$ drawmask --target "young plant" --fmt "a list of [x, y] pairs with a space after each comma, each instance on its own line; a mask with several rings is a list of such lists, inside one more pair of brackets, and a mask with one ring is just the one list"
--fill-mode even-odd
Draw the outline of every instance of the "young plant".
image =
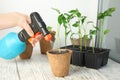
[[92, 52], [95, 53], [94, 49], [94, 45], [95, 46], [93, 37], [96, 35], [97, 35], [97, 31], [101, 31], [100, 30], [99, 28], [94, 26], [94, 30], [90, 30], [90, 34], [89, 32], [90, 36], [90, 39], [92, 39]]
[[[74, 18], [76, 18], [78, 19], [74, 22], [76, 23], [72, 23], [74, 24], [71, 26], [79, 28], [78, 29], [77, 35], [78, 33], [80, 41], [80, 45], [79, 48], [80, 46], [80, 51], [82, 51], [82, 34], [83, 36], [82, 32], [82, 28], [84, 23], [86, 19], [86, 16], [81, 16], [81, 14], [78, 9], [73, 10], [69, 11], [70, 14], [74, 16]], [[73, 33], [72, 32], [71, 36], [75, 34], [77, 33]]]
[[84, 35], [83, 37], [84, 41], [85, 50], [86, 50], [87, 44], [87, 40], [91, 39], [90, 40], [92, 39], [89, 37], [91, 34], [87, 34], [87, 31], [86, 30], [88, 26], [88, 24], [92, 24], [94, 22], [92, 21], [88, 21], [86, 27], [83, 27]]
[[61, 52], [60, 47], [60, 29], [61, 25], [60, 27], [61, 23], [59, 19], [61, 14], [59, 10], [55, 8], [51, 8], [54, 10], [59, 14], [57, 20], [58, 21], [57, 28], [57, 32], [58, 42], [58, 46], [59, 52]]
[[63, 24], [65, 29], [65, 46], [66, 44], [67, 38], [70, 33], [72, 33], [71, 22], [71, 20], [75, 17], [72, 13], [71, 15], [68, 11], [68, 13], [64, 13], [64, 16], [66, 20]]
[[64, 43], [65, 41], [65, 46], [67, 46], [67, 38], [71, 30], [70, 29], [70, 20], [72, 19], [72, 15], [70, 15], [67, 13], [62, 13], [57, 9], [53, 8], [53, 10], [57, 11], [59, 15], [58, 17], [58, 21], [59, 25], [64, 27], [64, 32], [65, 30], [64, 35], [65, 33], [64, 41], [65, 39]]
[[100, 34], [100, 41], [99, 39], [100, 43], [100, 48], [102, 48], [103, 39], [106, 34], [110, 32], [110, 30], [109, 29], [105, 29], [104, 22], [105, 22], [105, 18], [109, 16], [112, 16], [112, 14], [115, 10], [115, 8], [110, 8], [106, 10], [105, 11], [98, 14], [98, 19], [101, 23]]
[[70, 17], [65, 15], [66, 14], [61, 14], [59, 17], [59, 24], [63, 25], [64, 29], [65, 33], [64, 31], [65, 37], [64, 38], [65, 42], [64, 40], [65, 44], [66, 47], [67, 45], [67, 39], [69, 32], [70, 34], [69, 26], [70, 28], [69, 23], [68, 17]]

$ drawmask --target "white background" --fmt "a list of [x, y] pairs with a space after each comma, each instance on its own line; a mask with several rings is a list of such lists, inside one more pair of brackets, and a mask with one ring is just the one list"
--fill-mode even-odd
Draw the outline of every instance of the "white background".
[[[51, 9], [53, 6], [53, 8], [57, 8], [62, 12], [64, 12], [69, 11], [69, 10], [78, 8], [79, 10], [82, 14], [87, 16], [88, 18], [88, 20], [90, 20], [94, 22], [96, 24], [97, 9], [98, 5], [98, 0], [0, 0], [0, 13], [15, 12], [13, 11], [20, 12], [24, 13], [28, 15], [32, 12], [36, 11], [39, 12], [46, 24], [53, 27], [54, 30], [56, 30], [57, 20], [57, 16], [58, 16], [56, 12]], [[16, 27], [14, 28], [2, 30], [0, 30], [0, 38], [1, 38], [7, 34], [9, 32], [19, 32], [20, 30], [20, 28]], [[64, 39], [65, 38], [61, 37], [61, 46], [64, 46]], [[61, 36], [64, 36], [64, 29], [62, 29], [61, 32]], [[67, 43], [70, 44], [71, 44], [70, 40], [68, 39]], [[57, 44], [55, 41], [54, 47], [58, 46], [57, 45]]]
[[120, 3], [119, 5], [120, 1], [120, 0], [108, 0], [106, 4], [105, 0], [103, 3], [104, 3], [103, 6], [104, 4], [103, 9], [105, 10], [111, 7], [115, 7], [116, 9], [116, 10], [112, 15], [112, 17], [108, 17], [105, 22], [105, 28], [106, 26], [109, 30], [110, 28], [110, 33], [106, 35], [103, 45], [103, 47], [108, 48], [106, 49], [110, 49], [110, 57], [114, 60], [120, 62]]

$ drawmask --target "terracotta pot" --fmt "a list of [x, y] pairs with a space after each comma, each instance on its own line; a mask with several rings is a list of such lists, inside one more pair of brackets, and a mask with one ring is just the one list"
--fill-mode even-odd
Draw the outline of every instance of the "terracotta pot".
[[52, 49], [53, 47], [54, 42], [55, 40], [55, 36], [56, 32], [55, 31], [51, 31], [50, 33], [52, 36], [52, 40], [50, 42], [46, 41], [43, 37], [40, 41], [40, 46], [41, 54], [46, 54], [47, 51]]
[[21, 54], [18, 56], [22, 59], [30, 59], [32, 55], [33, 47], [28, 41], [26, 44], [26, 50]]
[[47, 54], [50, 64], [53, 74], [57, 77], [62, 77], [67, 76], [69, 72], [70, 62], [71, 58], [72, 50], [65, 49], [61, 49], [60, 48], [61, 52], [60, 54], [58, 50], [51, 50], [47, 51]]
[[[80, 45], [80, 39], [78, 38], [71, 38], [71, 41], [72, 45]], [[87, 39], [86, 42], [86, 46], [90, 46], [90, 43], [91, 39]], [[82, 38], [82, 46], [85, 46], [85, 42]]]

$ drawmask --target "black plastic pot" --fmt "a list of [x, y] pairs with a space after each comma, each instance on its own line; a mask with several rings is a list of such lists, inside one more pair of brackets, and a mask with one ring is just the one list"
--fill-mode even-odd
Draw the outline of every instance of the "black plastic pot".
[[98, 69], [107, 64], [109, 56], [109, 49], [105, 49], [95, 48], [95, 53], [92, 53], [91, 49], [90, 51], [89, 49], [85, 55], [85, 66], [89, 68], [91, 68]]
[[69, 45], [67, 46], [61, 47], [62, 49], [66, 48], [67, 49], [71, 49], [73, 51], [70, 63], [74, 65], [80, 66], [84, 66], [85, 65], [87, 67], [96, 69], [101, 68], [101, 67], [106, 65], [108, 62], [109, 54], [110, 50], [108, 49], [98, 48], [94, 48], [95, 52], [93, 55], [92, 51], [92, 47], [86, 47], [86, 50], [85, 49], [84, 45], [83, 47], [82, 45], [82, 50], [84, 51], [80, 52], [79, 45]]
[[85, 52], [87, 51], [84, 51], [84, 47], [83, 46], [83, 51], [81, 52], [78, 45], [67, 45], [69, 46], [60, 47], [63, 49], [64, 48], [72, 50], [71, 62], [70, 63], [74, 65], [80, 66], [84, 66], [85, 64], [85, 58], [84, 60], [85, 56]]
[[[95, 50], [95, 54], [98, 53], [102, 53], [102, 62], [101, 66], [103, 66], [107, 64], [108, 62], [109, 55], [110, 49], [100, 48], [94, 48]], [[88, 51], [92, 50], [92, 47], [86, 47], [87, 52]], [[84, 48], [84, 47], [83, 46], [83, 48]]]
[[82, 52], [73, 50], [72, 59], [71, 60], [71, 64], [79, 66], [84, 66], [85, 64], [85, 60], [84, 62], [85, 59], [84, 58], [85, 54], [84, 56], [85, 52]]
[[85, 56], [85, 66], [89, 68], [93, 68], [97, 69], [101, 67], [102, 61], [102, 54], [100, 53], [94, 53], [94, 54], [90, 52], [88, 53], [86, 53]]
[[104, 52], [103, 56], [102, 65], [103, 66], [107, 64], [108, 62], [109, 54], [110, 50], [108, 49], [107, 48]]

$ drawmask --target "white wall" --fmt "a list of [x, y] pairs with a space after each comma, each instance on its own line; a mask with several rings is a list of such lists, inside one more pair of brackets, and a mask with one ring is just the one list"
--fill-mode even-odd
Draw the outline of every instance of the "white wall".
[[107, 44], [104, 44], [106, 48], [107, 47], [109, 49], [111, 49], [111, 54], [113, 57], [117, 55], [115, 54], [119, 54], [119, 55], [116, 56], [120, 57], [120, 51], [119, 47], [120, 49], [120, 30], [119, 32], [120, 28], [120, 6], [119, 8], [120, 4], [119, 5], [120, 1], [120, 0], [107, 0], [109, 1], [109, 5], [107, 6], [108, 8], [111, 7], [115, 7], [116, 9], [117, 10], [113, 13], [112, 17], [109, 17], [106, 22], [107, 28], [111, 30], [110, 32], [106, 37], [105, 43]]
[[[39, 12], [46, 24], [50, 26], [53, 26], [54, 30], [56, 30], [57, 20], [56, 22], [57, 17], [57, 13], [51, 9], [52, 7], [60, 9], [63, 12], [71, 10], [69, 9], [74, 9], [78, 8], [82, 14], [86, 15], [87, 17], [88, 15], [88, 20], [91, 20], [95, 22], [96, 23], [97, 10], [98, 0], [68, 0], [70, 1], [66, 0], [0, 0], [0, 13], [3, 13], [15, 11], [24, 13], [29, 15], [30, 13], [35, 11]], [[0, 37], [2, 37], [7, 33], [13, 31], [19, 32], [17, 31], [21, 30], [17, 28], [14, 28], [7, 30], [8, 29], [4, 30], [0, 30]], [[61, 43], [62, 41], [61, 46], [63, 46], [64, 45], [63, 38], [61, 38]], [[62, 29], [61, 35], [65, 35], [64, 34]], [[68, 39], [68, 44], [71, 44], [69, 40]], [[56, 42], [54, 46], [56, 47]]]

